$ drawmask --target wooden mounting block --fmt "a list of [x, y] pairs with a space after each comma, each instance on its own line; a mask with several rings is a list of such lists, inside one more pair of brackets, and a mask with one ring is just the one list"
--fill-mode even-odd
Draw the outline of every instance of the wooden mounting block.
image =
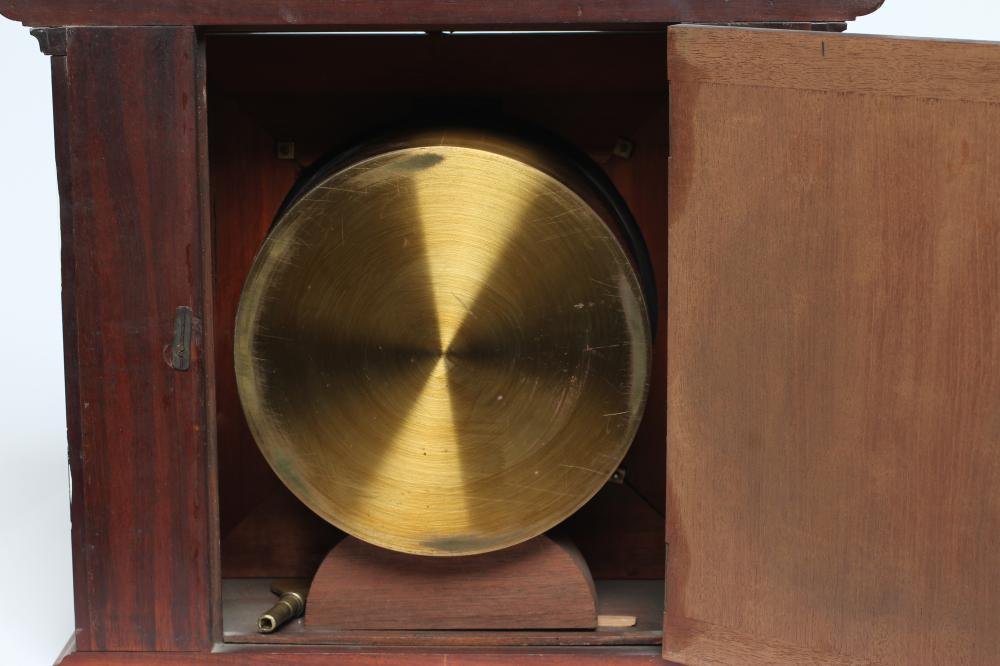
[[545, 629], [595, 629], [597, 625], [597, 603], [593, 580], [585, 562], [574, 545], [540, 536], [513, 547], [481, 555], [457, 557], [430, 557], [405, 554], [379, 548], [350, 537], [343, 540], [330, 551], [315, 574], [308, 596], [305, 623], [310, 629], [381, 630]]

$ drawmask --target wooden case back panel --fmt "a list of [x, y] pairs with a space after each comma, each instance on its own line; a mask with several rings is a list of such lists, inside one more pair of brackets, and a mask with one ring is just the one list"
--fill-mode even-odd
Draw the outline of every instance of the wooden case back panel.
[[491, 0], [338, 0], [329, 3], [312, 0], [220, 0], [213, 2], [173, 0], [0, 0], [0, 13], [29, 25], [180, 25], [271, 28], [298, 30], [322, 28], [345, 30], [389, 28], [428, 29], [432, 28], [597, 27], [612, 28], [675, 22], [790, 21], [844, 21], [874, 11], [884, 0], [701, 0], [525, 0], [498, 2]]
[[[67, 397], [72, 484], [77, 650], [199, 650], [210, 644], [210, 503], [208, 499], [205, 356], [199, 352], [198, 327], [203, 314], [202, 245], [200, 235], [196, 101], [196, 43], [193, 29], [154, 28], [150, 29], [69, 29], [67, 56], [53, 59], [64, 252]], [[170, 366], [176, 307], [191, 306], [195, 316], [195, 347], [190, 369], [181, 373]]]
[[664, 655], [687, 664], [1000, 664], [1000, 45], [926, 41], [679, 26], [669, 31], [673, 156], [670, 175], [668, 393], [668, 562]]

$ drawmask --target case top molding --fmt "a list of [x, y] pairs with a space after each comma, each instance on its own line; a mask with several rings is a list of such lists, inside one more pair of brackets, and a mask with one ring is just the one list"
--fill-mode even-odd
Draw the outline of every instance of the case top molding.
[[521, 0], [503, 3], [487, 0], [245, 0], [0, 0], [0, 14], [34, 27], [83, 26], [197, 26], [247, 30], [306, 30], [526, 28], [629, 28], [683, 22], [760, 22], [783, 21], [830, 22], [850, 20], [876, 10], [884, 0]]

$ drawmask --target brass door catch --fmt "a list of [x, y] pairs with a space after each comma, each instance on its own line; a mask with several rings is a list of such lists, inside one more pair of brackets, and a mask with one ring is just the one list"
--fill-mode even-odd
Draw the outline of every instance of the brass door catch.
[[171, 349], [171, 365], [175, 370], [184, 371], [190, 369], [191, 352], [192, 308], [185, 306], [176, 307], [174, 324], [173, 339]]

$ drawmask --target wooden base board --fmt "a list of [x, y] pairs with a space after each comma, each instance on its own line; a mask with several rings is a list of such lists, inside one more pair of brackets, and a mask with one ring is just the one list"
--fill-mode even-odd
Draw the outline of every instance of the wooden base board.
[[327, 666], [331, 664], [349, 664], [353, 666], [395, 666], [402, 663], [414, 666], [457, 666], [468, 664], [479, 666], [506, 666], [510, 664], [526, 664], [552, 666], [678, 666], [662, 660], [658, 647], [493, 648], [475, 651], [432, 648], [385, 649], [311, 646], [219, 646], [212, 652], [167, 653], [163, 652], [124, 652], [114, 653], [92, 652], [76, 652], [69, 654], [59, 663], [63, 666], [107, 666], [141, 664], [153, 666], [198, 666], [204, 664], [227, 666], [259, 666], [272, 665]]
[[512, 648], [516, 647], [601, 646], [657, 646], [662, 643], [663, 580], [646, 581], [602, 580], [595, 581], [598, 600], [598, 613], [602, 615], [634, 615], [637, 619], [634, 627], [603, 627], [590, 631], [341, 631], [309, 629], [301, 618], [293, 621], [273, 634], [264, 635], [255, 632], [258, 615], [273, 604], [275, 597], [270, 591], [270, 579], [222, 579], [224, 639], [226, 644], [362, 646], [397, 647], [401, 646], [455, 648], [481, 646]]

